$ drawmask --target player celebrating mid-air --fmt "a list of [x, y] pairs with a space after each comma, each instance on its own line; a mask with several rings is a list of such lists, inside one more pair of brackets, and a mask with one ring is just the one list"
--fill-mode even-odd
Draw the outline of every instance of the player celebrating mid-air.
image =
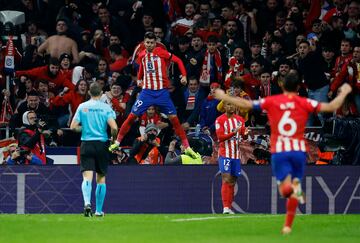
[[216, 133], [219, 143], [219, 156], [218, 160], [219, 168], [221, 172], [222, 176], [222, 182], [221, 193], [223, 205], [223, 214], [234, 214], [231, 207], [233, 201], [234, 189], [237, 177], [240, 176], [241, 170], [240, 163], [241, 165], [240, 158], [239, 143], [240, 135], [247, 135], [247, 129], [245, 129], [245, 122], [243, 118], [235, 114], [235, 105], [229, 102], [225, 102], [225, 113], [217, 118], [215, 124], [216, 129]]
[[150, 106], [154, 105], [158, 106], [163, 113], [167, 114], [176, 134], [181, 138], [182, 143], [185, 148], [189, 148], [189, 142], [176, 114], [176, 110], [172, 101], [168, 90], [170, 82], [167, 73], [167, 69], [170, 62], [175, 62], [179, 67], [182, 77], [180, 82], [184, 85], [187, 83], [186, 70], [181, 60], [176, 56], [161, 48], [155, 48], [156, 44], [156, 37], [153, 32], [146, 32], [144, 39], [144, 44], [146, 49], [140, 53], [138, 58], [140, 65], [138, 75], [138, 83], [142, 86], [142, 90], [133, 106], [130, 114], [121, 127], [117, 137], [117, 141], [108, 149], [112, 152], [118, 148], [120, 143], [129, 130], [136, 119], [147, 110]]
[[227, 101], [246, 109], [257, 109], [266, 110], [271, 129], [271, 139], [272, 169], [278, 182], [280, 194], [287, 199], [285, 223], [282, 229], [282, 234], [290, 234], [292, 225], [296, 212], [298, 201], [303, 201], [303, 194], [301, 188], [301, 180], [303, 176], [304, 168], [306, 161], [306, 147], [304, 135], [304, 131], [309, 114], [313, 112], [332, 112], [338, 109], [343, 103], [346, 97], [352, 90], [350, 85], [346, 84], [341, 86], [337, 97], [329, 103], [318, 103], [317, 101], [301, 97], [297, 95], [299, 83], [299, 79], [296, 71], [292, 69], [286, 77], [283, 86], [283, 94], [273, 96], [269, 96], [259, 101], [251, 101], [226, 95], [222, 90], [215, 90], [215, 98], [222, 100]]

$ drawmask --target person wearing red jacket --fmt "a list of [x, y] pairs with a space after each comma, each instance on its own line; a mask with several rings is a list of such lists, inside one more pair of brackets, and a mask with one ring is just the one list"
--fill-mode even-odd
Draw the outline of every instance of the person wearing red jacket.
[[258, 60], [252, 60], [250, 64], [250, 73], [244, 75], [242, 78], [244, 82], [244, 91], [249, 95], [251, 99], [255, 99], [258, 98], [260, 85], [261, 85], [260, 76], [261, 69], [262, 67]]
[[360, 112], [360, 45], [358, 45], [354, 47], [353, 52], [353, 56], [352, 60], [347, 63], [348, 64], [344, 66], [341, 71], [331, 84], [329, 94], [327, 95], [331, 96], [340, 86], [346, 80], [348, 80], [348, 83], [352, 86], [353, 90], [354, 97], [354, 101], [358, 112]]
[[105, 103], [109, 104], [115, 112], [116, 116], [116, 121], [118, 125], [122, 124], [125, 120], [126, 118], [125, 114], [126, 104], [129, 100], [131, 96], [127, 93], [123, 91], [122, 86], [117, 82], [113, 82], [110, 87], [110, 91], [105, 92], [101, 97], [100, 100]]
[[70, 89], [74, 89], [75, 87], [71, 82], [70, 80], [66, 79], [66, 76], [59, 73], [59, 68], [60, 64], [58, 59], [56, 58], [50, 58], [49, 63], [49, 65], [35, 68], [29, 70], [21, 71], [16, 71], [15, 76], [17, 77], [26, 76], [35, 81], [38, 80], [48, 80], [49, 82], [49, 91], [54, 92], [52, 93], [58, 94], [61, 88], [66, 87]]
[[64, 106], [69, 104], [70, 106], [71, 112], [69, 120], [68, 125], [71, 120], [72, 116], [76, 111], [79, 105], [84, 102], [88, 99], [88, 95], [89, 85], [85, 80], [81, 80], [79, 81], [78, 81], [75, 87], [75, 90], [71, 90], [65, 94], [61, 94], [55, 97], [50, 99], [50, 107], [52, 110], [54, 106]]

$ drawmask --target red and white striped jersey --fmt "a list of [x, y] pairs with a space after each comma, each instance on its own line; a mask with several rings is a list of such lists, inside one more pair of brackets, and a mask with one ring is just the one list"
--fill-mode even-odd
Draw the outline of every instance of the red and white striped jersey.
[[159, 114], [155, 113], [153, 117], [149, 117], [146, 112], [140, 117], [140, 126], [146, 127], [147, 124], [152, 123], [156, 125], [157, 124], [161, 121], [161, 116]]
[[[231, 117], [228, 117], [225, 113], [216, 119], [215, 124], [216, 130], [216, 134], [218, 138], [219, 144], [219, 152], [218, 150], [219, 156], [234, 159], [240, 159], [239, 140], [241, 134], [244, 134], [245, 128], [245, 122], [243, 118], [235, 114]], [[238, 127], [242, 127], [239, 131], [235, 133], [234, 130]]]
[[169, 88], [170, 82], [168, 76], [168, 67], [170, 62], [176, 62], [182, 75], [182, 76], [186, 76], [186, 71], [185, 67], [180, 58], [176, 56], [161, 48], [155, 48], [152, 52], [148, 52], [145, 50], [139, 55], [140, 65], [138, 74], [138, 78], [142, 83], [142, 88], [145, 89], [156, 90], [160, 90], [165, 88]]
[[271, 152], [275, 153], [293, 151], [301, 151], [306, 152], [306, 141], [304, 137], [304, 133], [307, 121], [310, 113], [318, 112], [320, 109], [320, 102], [295, 95], [288, 95], [280, 94], [282, 95], [269, 96], [260, 100], [260, 104], [258, 101], [254, 101], [254, 107], [260, 105], [260, 109], [267, 111], [267, 114], [271, 129]]

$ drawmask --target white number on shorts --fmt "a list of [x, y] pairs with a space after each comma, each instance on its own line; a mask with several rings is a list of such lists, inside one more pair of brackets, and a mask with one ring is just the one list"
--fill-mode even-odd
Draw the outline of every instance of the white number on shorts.
[[135, 105], [137, 107], [139, 107], [144, 103], [140, 100], [136, 100]]
[[[285, 111], [278, 125], [278, 129], [280, 134], [284, 136], [288, 136], [288, 137], [292, 136], [296, 133], [297, 129], [297, 125], [295, 121], [291, 117], [290, 119], [291, 111]], [[285, 130], [285, 127], [287, 125], [291, 128], [287, 130]]]

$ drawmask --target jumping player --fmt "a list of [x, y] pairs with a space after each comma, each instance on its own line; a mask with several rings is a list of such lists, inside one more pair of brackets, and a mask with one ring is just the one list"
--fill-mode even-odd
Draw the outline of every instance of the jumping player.
[[299, 84], [299, 79], [295, 70], [291, 70], [285, 78], [282, 95], [269, 96], [259, 101], [251, 101], [226, 95], [223, 90], [215, 90], [215, 97], [218, 99], [228, 101], [242, 108], [249, 109], [258, 109], [266, 111], [270, 123], [271, 131], [272, 170], [278, 182], [278, 188], [281, 196], [287, 198], [285, 223], [282, 229], [282, 234], [290, 234], [292, 225], [296, 212], [298, 201], [303, 201], [303, 194], [301, 188], [301, 180], [303, 176], [306, 159], [306, 147], [304, 135], [304, 131], [309, 114], [313, 112], [332, 112], [338, 109], [343, 103], [346, 97], [352, 90], [350, 85], [346, 84], [342, 85], [336, 98], [329, 103], [318, 103], [317, 101], [298, 96], [297, 92]]
[[146, 49], [140, 53], [138, 58], [140, 65], [138, 75], [139, 85], [142, 85], [142, 90], [133, 106], [130, 114], [121, 127], [117, 137], [117, 141], [110, 146], [109, 150], [112, 151], [116, 150], [124, 137], [127, 133], [136, 119], [146, 111], [150, 106], [155, 105], [159, 107], [161, 111], [167, 115], [176, 133], [181, 139], [182, 143], [185, 148], [190, 147], [185, 133], [181, 126], [181, 125], [177, 116], [175, 107], [172, 101], [168, 90], [170, 82], [167, 73], [168, 66], [171, 61], [176, 63], [180, 70], [182, 77], [180, 82], [184, 85], [187, 83], [186, 70], [181, 60], [176, 56], [161, 48], [156, 48], [156, 37], [153, 32], [146, 32], [144, 39], [144, 44]]

